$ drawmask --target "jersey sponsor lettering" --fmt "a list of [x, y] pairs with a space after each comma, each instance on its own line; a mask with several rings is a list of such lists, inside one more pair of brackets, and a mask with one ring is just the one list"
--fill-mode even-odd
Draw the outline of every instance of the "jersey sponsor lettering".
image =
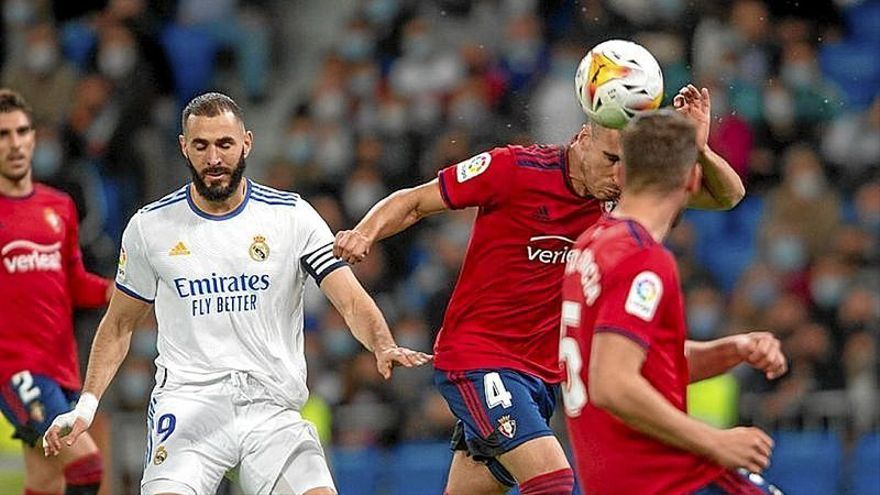
[[571, 246], [575, 241], [565, 236], [551, 235], [540, 235], [529, 238], [529, 243], [526, 247], [526, 253], [529, 261], [534, 261], [545, 264], [566, 264], [572, 256]]
[[7, 274], [24, 273], [35, 271], [61, 271], [62, 267], [61, 242], [56, 242], [48, 245], [40, 244], [27, 240], [20, 239], [9, 242], [0, 251]]
[[258, 308], [258, 293], [270, 289], [270, 277], [267, 273], [259, 275], [243, 273], [235, 276], [219, 275], [213, 272], [210, 277], [190, 279], [186, 277], [179, 277], [174, 279], [174, 286], [179, 297], [183, 299], [191, 298], [191, 313], [192, 317], [223, 313], [253, 311]]

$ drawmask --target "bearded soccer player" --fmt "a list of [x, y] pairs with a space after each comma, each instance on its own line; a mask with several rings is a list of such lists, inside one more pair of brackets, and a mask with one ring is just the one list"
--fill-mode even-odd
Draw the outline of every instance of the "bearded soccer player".
[[560, 355], [568, 371], [562, 394], [580, 483], [587, 495], [654, 494], [697, 494], [702, 495], [780, 493], [756, 475], [768, 466], [773, 440], [757, 428], [717, 429], [687, 416], [686, 390], [688, 383], [718, 375], [743, 362], [764, 372], [772, 379], [780, 376], [788, 369], [777, 338], [766, 332], [740, 334], [706, 342], [687, 341], [682, 293], [673, 255], [661, 245], [692, 195], [700, 186], [700, 167], [694, 164], [697, 154], [694, 125], [674, 112], [661, 110], [636, 117], [622, 133], [623, 187], [618, 207], [579, 237], [564, 273]]
[[237, 468], [243, 493], [275, 494], [334, 495], [336, 490], [314, 426], [299, 413], [307, 398], [303, 327], [303, 292], [306, 278], [311, 276], [342, 316], [356, 338], [375, 355], [378, 372], [390, 379], [393, 365], [414, 366], [427, 363], [431, 356], [396, 346], [382, 314], [346, 264], [332, 255], [333, 234], [318, 213], [300, 195], [263, 186], [243, 177], [254, 136], [245, 126], [241, 109], [228, 95], [207, 93], [195, 98], [182, 110], [180, 148], [192, 176], [192, 182], [141, 209], [131, 219], [123, 235], [115, 293], [95, 335], [82, 397], [75, 409], [56, 418], [44, 437], [45, 454], [52, 455], [87, 429], [101, 397], [127, 353], [135, 323], [154, 303], [158, 324], [157, 380], [149, 403], [146, 462], [140, 490], [143, 495], [198, 495], [214, 493], [227, 470]]
[[[440, 171], [437, 179], [416, 187], [397, 191], [377, 204], [354, 229], [338, 233], [334, 253], [352, 264], [362, 260], [375, 242], [400, 232], [428, 215], [451, 209], [479, 207], [469, 246], [435, 346], [435, 382], [459, 422], [453, 434], [453, 459], [446, 489], [447, 495], [501, 494], [518, 482], [524, 495], [570, 493], [575, 479], [562, 449], [548, 425], [562, 377], [558, 359], [560, 285], [566, 259], [576, 237], [599, 219], [604, 209], [613, 204], [619, 193], [616, 177], [619, 167], [619, 131], [592, 124], [583, 127], [569, 145], [507, 146], [496, 148]], [[712, 209], [731, 209], [745, 193], [741, 180], [725, 161], [706, 146], [710, 115], [708, 91], [689, 86], [681, 90], [679, 110], [693, 120], [700, 130], [700, 161], [706, 171], [702, 186], [690, 199], [689, 206]]]
[[73, 308], [97, 308], [107, 303], [109, 281], [85, 271], [78, 243], [78, 217], [73, 201], [64, 193], [33, 181], [31, 162], [35, 146], [35, 134], [30, 107], [20, 95], [7, 89], [0, 89], [0, 255], [3, 265], [0, 269], [0, 409], [15, 428], [14, 436], [23, 442], [26, 495], [50, 494], [85, 495], [97, 493], [102, 475], [102, 461], [94, 441], [88, 435], [63, 450], [57, 458], [46, 459], [37, 443], [49, 426], [53, 417], [68, 410], [79, 394], [80, 379], [72, 319]]

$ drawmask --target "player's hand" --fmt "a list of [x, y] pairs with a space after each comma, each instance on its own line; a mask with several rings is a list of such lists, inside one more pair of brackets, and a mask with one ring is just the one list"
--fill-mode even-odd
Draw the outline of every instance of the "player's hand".
[[677, 95], [673, 98], [673, 107], [681, 114], [693, 122], [696, 127], [696, 141], [699, 152], [704, 152], [708, 144], [708, 140], [711, 118], [711, 104], [709, 91], [706, 87], [699, 90], [693, 85], [689, 84], [681, 89]]
[[744, 362], [757, 369], [764, 372], [768, 379], [775, 379], [785, 374], [788, 368], [787, 360], [781, 349], [781, 344], [778, 338], [769, 332], [753, 332], [745, 334], [737, 335], [736, 340], [737, 353]]
[[378, 372], [387, 380], [391, 377], [393, 365], [401, 365], [409, 368], [423, 365], [429, 362], [433, 359], [433, 355], [428, 354], [397, 346], [375, 351]]
[[44, 456], [56, 456], [60, 453], [62, 446], [62, 438], [66, 438], [63, 443], [69, 446], [73, 445], [76, 441], [90, 426], [94, 418], [98, 403], [97, 397], [89, 393], [84, 393], [73, 410], [56, 417], [43, 437]]
[[345, 230], [337, 232], [333, 248], [333, 255], [343, 260], [352, 265], [362, 261], [369, 253], [372, 243], [367, 236], [356, 230]]
[[758, 473], [763, 471], [769, 466], [774, 442], [766, 433], [756, 427], [738, 427], [721, 431], [717, 439], [715, 448], [711, 455], [714, 461], [729, 469], [736, 469], [743, 468], [751, 472]]

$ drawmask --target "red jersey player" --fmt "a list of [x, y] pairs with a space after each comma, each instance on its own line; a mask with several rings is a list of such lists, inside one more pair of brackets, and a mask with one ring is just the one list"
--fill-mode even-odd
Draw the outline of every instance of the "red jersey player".
[[80, 380], [76, 346], [73, 333], [72, 312], [74, 307], [101, 307], [107, 300], [109, 282], [86, 271], [83, 266], [78, 241], [77, 215], [73, 202], [66, 194], [32, 181], [31, 160], [36, 143], [30, 108], [20, 95], [7, 89], [0, 89], [0, 259], [0, 293], [0, 409], [15, 428], [14, 436], [24, 441], [25, 479], [25, 494], [61, 494], [66, 484], [67, 494], [92, 495], [97, 493], [102, 475], [101, 457], [92, 438], [82, 439], [55, 458], [45, 458], [38, 442], [55, 416], [68, 410], [78, 397]]
[[779, 377], [787, 368], [776, 337], [764, 332], [737, 335], [703, 343], [687, 341], [683, 302], [674, 256], [660, 244], [680, 214], [692, 191], [700, 185], [700, 168], [694, 165], [697, 152], [693, 124], [670, 110], [640, 115], [622, 132], [623, 190], [618, 207], [579, 237], [565, 270], [563, 287], [561, 357], [568, 370], [563, 397], [581, 487], [588, 495], [776, 493], [756, 475], [741, 475], [736, 468], [758, 473], [768, 465], [773, 440], [757, 428], [716, 429], [687, 416], [686, 389], [689, 382], [715, 376], [744, 361], [765, 372], [769, 378]]
[[[573, 476], [561, 446], [548, 426], [561, 376], [558, 361], [560, 283], [573, 240], [600, 217], [604, 206], [616, 200], [618, 192], [619, 131], [592, 124], [583, 127], [568, 146], [544, 145], [499, 147], [442, 170], [438, 178], [420, 186], [396, 192], [376, 205], [353, 230], [338, 233], [334, 253], [352, 264], [364, 259], [373, 243], [401, 231], [428, 215], [450, 209], [479, 207], [468, 249], [435, 346], [435, 382], [459, 421], [453, 436], [454, 455], [446, 489], [447, 495], [502, 494], [516, 482], [524, 494], [562, 494], [572, 492]], [[734, 206], [744, 194], [742, 183], [727, 163], [705, 145], [709, 127], [709, 93], [689, 86], [680, 92], [688, 104], [679, 109], [697, 123], [703, 137], [700, 158], [707, 172], [704, 187], [691, 198], [691, 206], [722, 209]]]

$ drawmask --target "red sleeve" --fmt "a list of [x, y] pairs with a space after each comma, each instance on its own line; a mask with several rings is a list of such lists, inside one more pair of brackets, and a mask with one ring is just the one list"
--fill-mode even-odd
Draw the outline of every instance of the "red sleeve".
[[605, 277], [608, 284], [603, 284], [596, 321], [594, 327], [595, 332], [611, 332], [620, 334], [633, 340], [647, 349], [656, 335], [663, 308], [666, 302], [672, 300], [672, 291], [679, 289], [668, 282], [673, 279], [670, 275], [672, 273], [671, 260], [662, 254], [658, 246], [646, 251], [639, 251], [630, 256], [618, 265], [619, 270]]
[[474, 206], [493, 206], [503, 203], [510, 191], [514, 172], [514, 160], [512, 152], [506, 147], [500, 147], [477, 155], [469, 159], [443, 169], [438, 174], [442, 197], [447, 206], [452, 209], [458, 209]]
[[68, 200], [69, 204], [66, 225], [65, 247], [64, 247], [69, 288], [74, 307], [89, 308], [103, 307], [107, 302], [107, 293], [109, 281], [97, 275], [87, 272], [83, 264], [78, 237], [78, 215], [72, 200]]

